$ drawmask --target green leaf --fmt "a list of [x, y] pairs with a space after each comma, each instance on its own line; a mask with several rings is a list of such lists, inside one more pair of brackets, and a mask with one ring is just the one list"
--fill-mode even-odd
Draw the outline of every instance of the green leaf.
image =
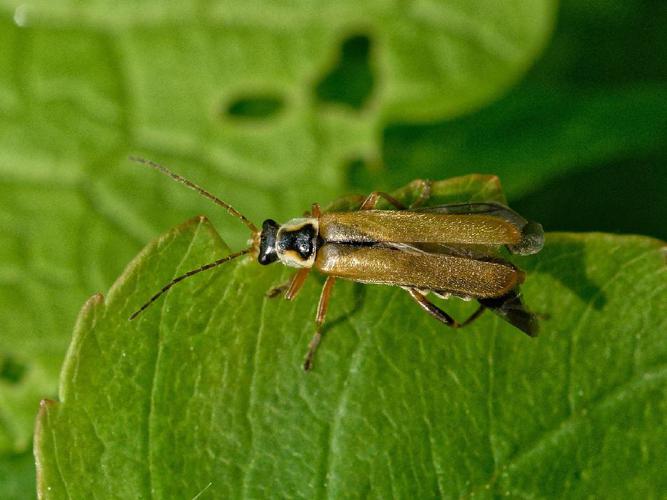
[[[449, 330], [423, 313], [401, 289], [339, 282], [334, 291], [326, 330], [313, 373], [304, 374], [300, 366], [310, 337], [321, 279], [311, 278], [295, 303], [265, 298], [264, 291], [289, 276], [281, 266], [261, 267], [250, 259], [237, 261], [179, 284], [134, 323], [126, 318], [168, 279], [228, 252], [207, 220], [196, 218], [176, 228], [145, 248], [107, 294], [93, 296], [82, 309], [62, 375], [58, 402], [44, 400], [37, 424], [38, 491], [46, 498], [79, 497], [249, 497], [432, 497], [436, 496], [593, 497], [657, 497], [667, 488], [662, 459], [667, 454], [665, 341], [667, 291], [664, 243], [647, 238], [598, 234], [549, 234], [542, 253], [516, 260], [529, 274], [523, 290], [527, 305], [545, 317], [540, 337], [530, 339], [489, 313], [463, 331]], [[438, 183], [432, 204], [447, 199], [500, 198], [497, 179], [476, 177]], [[462, 318], [473, 305], [452, 299], [445, 306], [455, 317]]]
[[[0, 0], [0, 176], [0, 226], [4, 235], [0, 249], [0, 360], [8, 359], [25, 368], [20, 378], [0, 379], [0, 451], [12, 452], [29, 449], [37, 400], [55, 393], [57, 376], [79, 305], [93, 291], [107, 289], [144, 242], [184, 219], [211, 208], [190, 193], [126, 162], [127, 155], [137, 152], [170, 165], [242, 209], [253, 221], [269, 215], [281, 219], [302, 212], [314, 200], [326, 202], [345, 190], [344, 164], [352, 157], [376, 158], [381, 148], [378, 131], [390, 119], [455, 116], [489, 102], [524, 72], [543, 46], [551, 30], [555, 8], [551, 0], [525, 0], [502, 4], [488, 0], [457, 0], [409, 5], [337, 0], [312, 4], [165, 2], [82, 2], [70, 0]], [[319, 98], [314, 90], [335, 71], [346, 39], [365, 36], [371, 45], [362, 67], [371, 72], [373, 84], [357, 110]], [[228, 241], [239, 244], [246, 236], [238, 223], [221, 216]]]

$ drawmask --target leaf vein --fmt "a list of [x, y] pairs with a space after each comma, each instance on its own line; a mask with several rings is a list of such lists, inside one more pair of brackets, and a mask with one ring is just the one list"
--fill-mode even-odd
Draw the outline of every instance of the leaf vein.
[[[162, 333], [164, 325], [164, 317], [168, 294], [162, 302], [160, 310], [157, 332], [157, 351], [153, 368], [153, 375], [151, 379], [149, 405], [146, 422], [147, 429], [146, 438], [146, 443], [148, 483], [149, 489], [148, 498], [153, 498], [154, 490], [154, 477], [153, 470], [155, 466], [153, 462], [153, 455], [151, 449], [153, 439], [152, 434], [152, 421], [154, 417], [154, 412], [156, 393], [156, 385], [162, 352]], [[179, 273], [179, 270], [183, 265], [190, 253], [202, 226], [202, 220], [197, 225], [193, 233], [187, 249], [183, 254], [178, 264], [175, 268], [174, 277]]]

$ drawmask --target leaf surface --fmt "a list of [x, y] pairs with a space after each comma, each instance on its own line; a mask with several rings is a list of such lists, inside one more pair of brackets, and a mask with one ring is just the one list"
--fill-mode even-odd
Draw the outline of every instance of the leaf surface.
[[[43, 402], [36, 433], [40, 492], [47, 498], [100, 496], [135, 497], [286, 497], [295, 498], [479, 496], [584, 497], [658, 496], [667, 486], [663, 472], [667, 435], [664, 418], [667, 403], [666, 374], [667, 279], [664, 243], [649, 238], [598, 234], [549, 234], [542, 253], [515, 261], [529, 273], [523, 291], [528, 306], [544, 316], [541, 335], [532, 340], [488, 313], [464, 330], [452, 331], [424, 314], [401, 289], [340, 282], [335, 287], [325, 334], [313, 372], [304, 375], [300, 366], [311, 335], [320, 279], [312, 278], [294, 303], [264, 297], [264, 291], [289, 276], [280, 266], [263, 267], [250, 260], [240, 260], [181, 283], [132, 324], [126, 318], [150, 295], [173, 276], [223, 255], [228, 251], [209, 223], [200, 217], [179, 226], [148, 246], [130, 265], [106, 297], [92, 296], [81, 312], [62, 375], [58, 402]], [[496, 180], [477, 176], [438, 183], [432, 204], [447, 199], [503, 198]], [[444, 305], [456, 318], [463, 318], [473, 305], [452, 298]], [[408, 188], [398, 195], [408, 198], [415, 193]]]

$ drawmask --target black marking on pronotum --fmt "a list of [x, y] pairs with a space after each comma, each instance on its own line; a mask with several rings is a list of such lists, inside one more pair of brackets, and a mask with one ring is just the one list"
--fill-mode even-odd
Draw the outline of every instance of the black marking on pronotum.
[[304, 224], [300, 229], [282, 231], [277, 245], [282, 252], [291, 250], [297, 252], [302, 259], [306, 260], [313, 256], [316, 250], [317, 233], [313, 224]]

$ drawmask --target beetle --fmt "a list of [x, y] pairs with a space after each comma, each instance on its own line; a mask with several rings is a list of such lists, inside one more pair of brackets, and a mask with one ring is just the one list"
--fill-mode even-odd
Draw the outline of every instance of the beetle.
[[[243, 222], [251, 232], [249, 247], [178, 276], [165, 285], [131, 316], [132, 321], [173, 286], [185, 279], [245, 255], [253, 255], [261, 266], [277, 262], [298, 269], [289, 282], [273, 287], [266, 295], [272, 298], [283, 293], [287, 300], [295, 299], [313, 268], [326, 276], [316, 312], [314, 336], [309, 344], [303, 367], [306, 372], [312, 368], [314, 356], [322, 338], [322, 331], [333, 286], [337, 278], [368, 284], [381, 284], [401, 287], [426, 312], [449, 327], [459, 328], [470, 324], [488, 309], [531, 337], [538, 333], [538, 318], [524, 306], [519, 289], [525, 278], [525, 273], [500, 255], [499, 248], [504, 247], [512, 254], [527, 255], [539, 252], [544, 244], [542, 225], [528, 221], [506, 206], [496, 202], [474, 202], [422, 207], [430, 195], [431, 182], [419, 180], [420, 196], [409, 207], [387, 193], [376, 191], [364, 198], [355, 211], [323, 212], [316, 202], [310, 212], [281, 224], [271, 219], [265, 220], [260, 229], [233, 207], [187, 179], [152, 161], [131, 156], [133, 161], [152, 167], [209, 199]], [[426, 297], [430, 293], [442, 298], [453, 296], [478, 302], [479, 308], [461, 323]], [[379, 210], [375, 208], [380, 198], [392, 205], [395, 210]]]

